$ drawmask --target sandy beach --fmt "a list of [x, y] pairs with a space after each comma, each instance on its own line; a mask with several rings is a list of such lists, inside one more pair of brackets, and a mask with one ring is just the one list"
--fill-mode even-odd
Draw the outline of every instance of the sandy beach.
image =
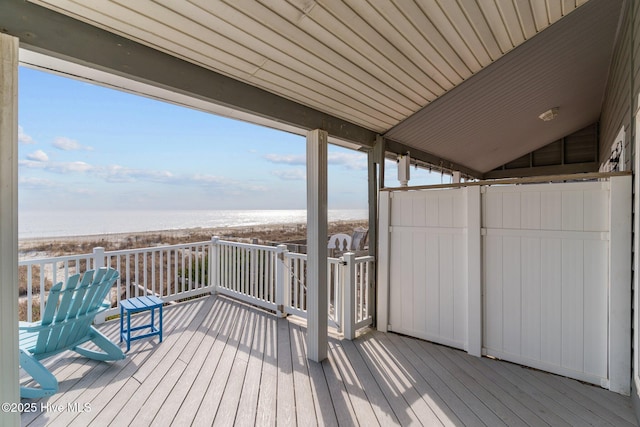
[[[92, 251], [94, 247], [103, 247], [107, 251], [129, 249], [205, 241], [216, 235], [225, 240], [239, 241], [249, 243], [265, 244], [282, 243], [303, 243], [306, 239], [306, 224], [274, 224], [254, 226], [203, 228], [122, 233], [61, 237], [20, 239], [19, 244], [19, 259], [58, 256], [74, 254], [88, 253]], [[333, 221], [329, 223], [329, 235], [340, 233], [351, 235], [356, 228], [368, 228], [368, 223], [365, 219], [358, 221]]]

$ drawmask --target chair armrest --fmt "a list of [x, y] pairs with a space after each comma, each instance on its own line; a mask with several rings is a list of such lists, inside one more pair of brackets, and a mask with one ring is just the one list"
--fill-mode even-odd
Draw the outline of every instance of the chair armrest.
[[33, 323], [25, 322], [19, 322], [19, 330], [21, 331], [34, 332], [41, 330], [43, 328], [40, 322], [31, 322]]

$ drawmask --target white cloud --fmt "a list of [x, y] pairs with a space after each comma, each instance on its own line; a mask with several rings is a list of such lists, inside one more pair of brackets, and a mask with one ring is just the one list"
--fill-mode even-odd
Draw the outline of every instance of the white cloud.
[[171, 183], [176, 178], [171, 172], [165, 171], [160, 171], [136, 169], [129, 168], [117, 165], [111, 165], [105, 168], [97, 168], [96, 171], [97, 174], [104, 177], [109, 182], [134, 182], [139, 180], [144, 181], [158, 182]]
[[286, 155], [272, 154], [268, 154], [263, 157], [270, 162], [275, 163], [281, 164], [298, 165], [306, 165], [306, 156], [302, 155]]
[[18, 126], [18, 139], [19, 143], [26, 144], [35, 144], [35, 140], [29, 135], [25, 133], [23, 128], [22, 126]]
[[33, 177], [19, 177], [19, 184], [22, 188], [37, 189], [46, 189], [53, 188], [57, 186], [53, 181], [45, 179]]
[[84, 162], [53, 162], [31, 159], [27, 160], [19, 160], [19, 166], [20, 166], [32, 169], [41, 169], [56, 173], [63, 174], [73, 172], [88, 172], [94, 169], [93, 166]]
[[366, 154], [358, 152], [328, 152], [328, 163], [332, 165], [342, 165], [348, 169], [355, 170], [367, 170], [367, 161]]
[[58, 163], [53, 163], [46, 169], [56, 172], [60, 173], [79, 172], [83, 173], [88, 172], [94, 169], [93, 166], [85, 162], [79, 161], [74, 162]]
[[76, 141], [66, 137], [59, 137], [54, 140], [52, 145], [56, 148], [65, 151], [78, 151], [82, 150], [87, 151], [91, 151], [94, 149], [89, 146], [85, 146], [81, 144]]
[[[328, 152], [328, 164], [333, 165], [343, 166], [348, 169], [355, 170], [367, 170], [367, 159], [365, 153], [355, 152]], [[281, 164], [285, 164], [297, 166], [302, 166], [306, 165], [306, 155], [290, 155], [268, 154], [263, 157], [271, 163]]]
[[297, 168], [299, 169], [287, 170], [277, 170], [270, 172], [274, 175], [283, 180], [292, 181], [296, 180], [299, 181], [304, 181], [306, 178], [306, 174], [305, 170]]
[[27, 159], [38, 162], [46, 162], [50, 161], [48, 156], [45, 152], [41, 150], [37, 150], [37, 151], [27, 154]]

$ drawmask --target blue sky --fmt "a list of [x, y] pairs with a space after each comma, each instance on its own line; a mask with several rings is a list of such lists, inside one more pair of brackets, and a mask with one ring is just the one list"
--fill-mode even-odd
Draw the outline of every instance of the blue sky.
[[[221, 117], [27, 68], [21, 66], [19, 76], [19, 206], [20, 210], [126, 209], [304, 209], [306, 203], [305, 137]], [[367, 185], [366, 154], [330, 145], [329, 150], [329, 209], [365, 209], [367, 205]], [[429, 178], [425, 171], [412, 171], [412, 184], [441, 183], [440, 173]], [[389, 164], [388, 176], [395, 176], [394, 164]], [[397, 185], [397, 181], [387, 180], [387, 185]]]

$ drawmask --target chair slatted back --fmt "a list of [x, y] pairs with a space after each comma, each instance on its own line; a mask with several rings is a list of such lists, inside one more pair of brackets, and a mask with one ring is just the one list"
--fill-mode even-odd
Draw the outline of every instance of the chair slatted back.
[[80, 282], [80, 273], [70, 276], [64, 289], [62, 289], [62, 281], [51, 288], [45, 307], [41, 322], [42, 326], [51, 326], [40, 331], [34, 353], [39, 354], [49, 353], [72, 346], [76, 342], [86, 336], [96, 314], [103, 309], [102, 303], [114, 282], [118, 277], [118, 272], [113, 269], [101, 268], [96, 273], [93, 269], [85, 272]]

